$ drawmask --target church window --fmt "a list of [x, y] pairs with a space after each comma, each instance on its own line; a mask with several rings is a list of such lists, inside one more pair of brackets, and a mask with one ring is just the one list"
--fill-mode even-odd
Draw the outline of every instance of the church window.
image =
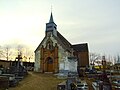
[[48, 60], [47, 64], [48, 62], [48, 64], [52, 64], [53, 62], [52, 58], [49, 57]]
[[47, 28], [52, 28], [52, 26], [47, 26]]

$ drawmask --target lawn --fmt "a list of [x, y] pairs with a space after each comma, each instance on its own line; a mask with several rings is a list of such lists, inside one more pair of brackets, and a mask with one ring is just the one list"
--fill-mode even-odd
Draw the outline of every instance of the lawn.
[[57, 84], [58, 84], [63, 81], [65, 80], [61, 80], [57, 78], [56, 77], [56, 76], [52, 74], [46, 74], [31, 72], [29, 72], [28, 76], [27, 76], [21, 81], [19, 83], [16, 87], [9, 88], [9, 90], [57, 90]]

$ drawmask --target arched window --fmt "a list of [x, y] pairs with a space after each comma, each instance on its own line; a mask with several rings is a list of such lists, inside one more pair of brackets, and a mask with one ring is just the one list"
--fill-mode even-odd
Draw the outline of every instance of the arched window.
[[53, 59], [49, 57], [48, 56], [47, 62], [48, 64], [52, 64], [53, 63]]

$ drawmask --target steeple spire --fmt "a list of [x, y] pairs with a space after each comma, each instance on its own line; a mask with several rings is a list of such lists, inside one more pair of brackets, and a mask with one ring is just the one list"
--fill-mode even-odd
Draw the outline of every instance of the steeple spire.
[[50, 18], [49, 23], [54, 22], [52, 12], [51, 13], [51, 14]]
[[57, 26], [54, 22], [52, 12], [51, 10], [51, 14], [50, 19], [48, 23], [46, 23], [46, 35], [49, 36], [48, 34], [50, 33], [55, 36], [57, 36]]

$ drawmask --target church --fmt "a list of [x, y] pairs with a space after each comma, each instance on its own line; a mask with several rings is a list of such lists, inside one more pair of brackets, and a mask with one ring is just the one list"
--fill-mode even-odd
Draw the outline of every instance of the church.
[[53, 16], [51, 11], [50, 19], [48, 23], [46, 23], [45, 37], [43, 39], [36, 49], [35, 52], [35, 60], [34, 71], [36, 72], [40, 72], [44, 73], [46, 72], [57, 73], [61, 70], [77, 71], [77, 67], [85, 67], [89, 65], [89, 57], [88, 44], [86, 43], [81, 44], [77, 44], [73, 45], [58, 32], [57, 27], [57, 26], [54, 21]]

